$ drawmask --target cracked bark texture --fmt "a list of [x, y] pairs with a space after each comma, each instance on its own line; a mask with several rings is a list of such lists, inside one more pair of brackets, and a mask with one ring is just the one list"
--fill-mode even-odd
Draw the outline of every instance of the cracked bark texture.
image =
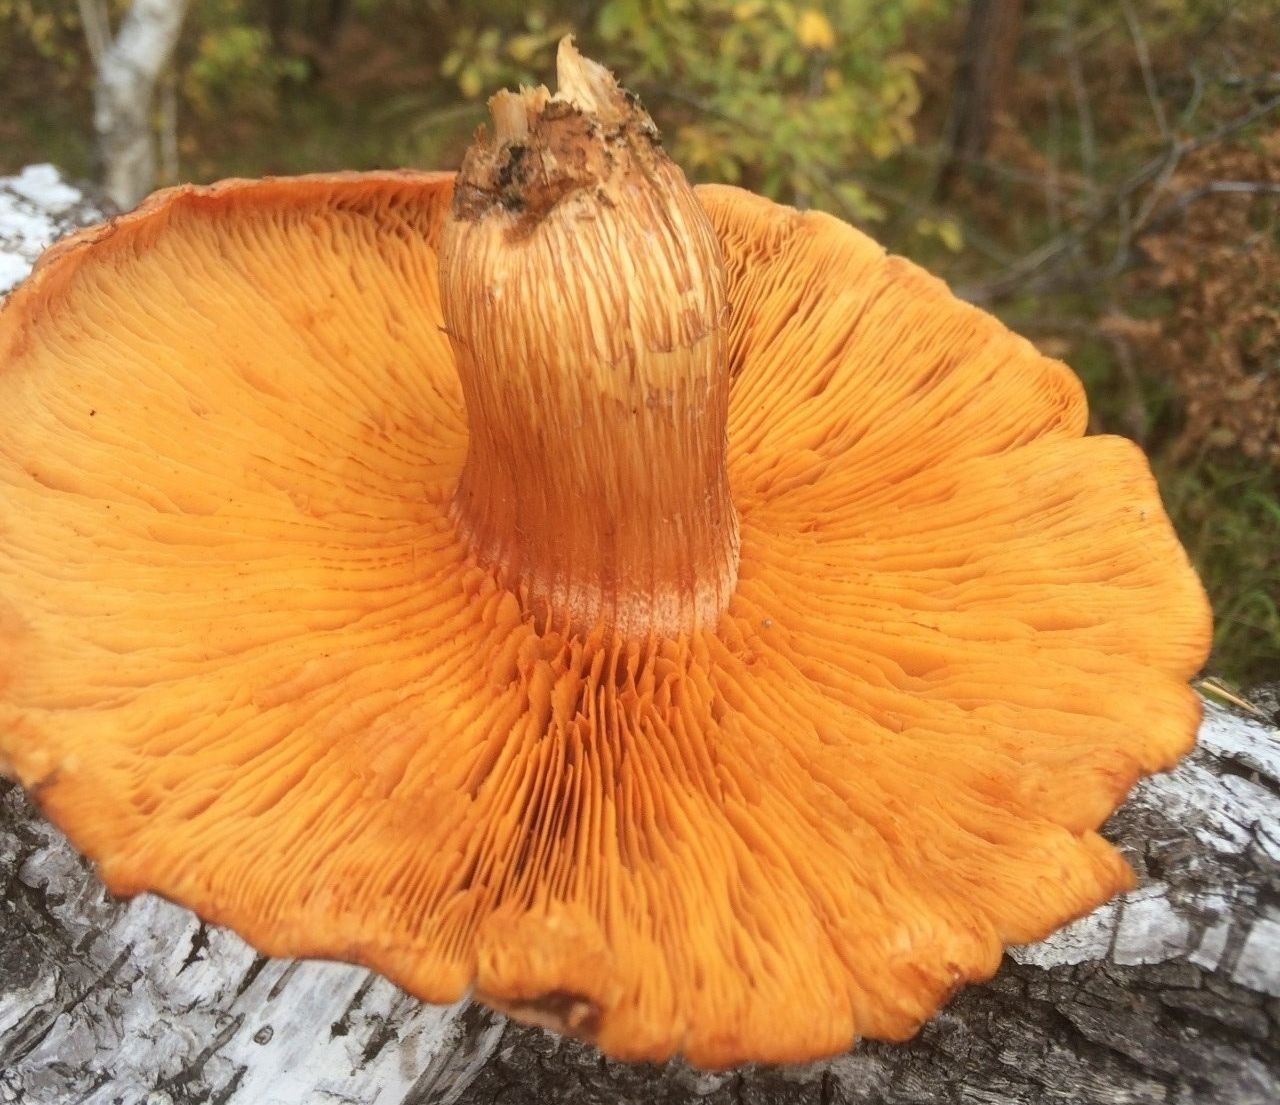
[[[1106, 827], [1140, 874], [1139, 888], [1039, 944], [1012, 950], [994, 981], [964, 991], [908, 1045], [864, 1044], [836, 1059], [790, 1068], [749, 1067], [710, 1075], [680, 1063], [628, 1066], [604, 1060], [590, 1047], [517, 1025], [474, 1004], [426, 1007], [372, 973], [340, 964], [265, 959], [227, 931], [202, 924], [190, 913], [147, 894], [127, 902], [108, 898], [85, 863], [14, 785], [0, 784], [0, 1104], [281, 1105], [335, 1102], [357, 1105], [521, 1105], [548, 1102], [736, 1105], [1075, 1102], [1270, 1105], [1280, 1100], [1280, 720], [1279, 685], [1254, 696], [1277, 724], [1267, 724], [1209, 705], [1197, 750], [1173, 773], [1144, 781]], [[99, 215], [92, 200], [44, 166], [0, 181], [0, 292], [25, 274], [31, 261], [52, 238]]]

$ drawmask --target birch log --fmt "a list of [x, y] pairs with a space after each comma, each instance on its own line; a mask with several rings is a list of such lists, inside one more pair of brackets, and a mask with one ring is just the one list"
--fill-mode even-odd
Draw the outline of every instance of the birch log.
[[[1209, 705], [1197, 749], [1175, 772], [1144, 781], [1106, 828], [1140, 873], [1140, 887], [1038, 945], [1012, 950], [994, 981], [965, 990], [908, 1045], [862, 1044], [845, 1056], [799, 1068], [754, 1067], [707, 1075], [681, 1063], [629, 1066], [602, 1060], [592, 1048], [507, 1022], [474, 1004], [426, 1007], [370, 972], [339, 964], [265, 959], [234, 936], [150, 895], [123, 902], [107, 898], [89, 867], [13, 785], [0, 784], [0, 1104], [177, 1105], [419, 1105], [698, 1102], [708, 1105], [1113, 1103], [1117, 1105], [1273, 1105], [1280, 1100], [1280, 728]], [[47, 166], [0, 181], [0, 291], [24, 275], [37, 253], [57, 234], [96, 217], [93, 205]], [[1280, 722], [1275, 690], [1256, 695], [1273, 722]]]

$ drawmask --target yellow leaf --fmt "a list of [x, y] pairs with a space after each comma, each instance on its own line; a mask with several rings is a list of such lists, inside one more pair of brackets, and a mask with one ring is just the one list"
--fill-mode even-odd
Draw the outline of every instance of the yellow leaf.
[[937, 225], [936, 230], [938, 237], [946, 248], [952, 252], [959, 252], [963, 246], [963, 235], [959, 226], [951, 220], [943, 220]]
[[535, 54], [539, 46], [539, 39], [533, 35], [523, 34], [512, 37], [507, 44], [507, 52], [512, 59], [520, 63], [528, 62]]
[[483, 77], [475, 66], [467, 66], [458, 77], [458, 85], [464, 96], [468, 98], [475, 98], [483, 91], [484, 85]]
[[880, 128], [866, 140], [866, 146], [870, 154], [877, 160], [884, 160], [896, 152], [901, 147], [901, 143], [897, 141], [894, 135], [884, 128]]
[[963, 246], [963, 236], [960, 227], [953, 221], [949, 219], [936, 220], [926, 217], [921, 217], [916, 220], [914, 229], [916, 233], [922, 237], [936, 237], [946, 249], [952, 252], [959, 252]]
[[805, 49], [827, 51], [834, 49], [836, 38], [834, 29], [825, 15], [813, 8], [808, 8], [801, 12], [796, 23], [796, 38]]

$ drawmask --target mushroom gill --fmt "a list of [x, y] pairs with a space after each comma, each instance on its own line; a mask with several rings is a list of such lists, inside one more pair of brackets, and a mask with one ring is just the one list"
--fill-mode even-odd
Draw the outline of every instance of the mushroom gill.
[[[468, 990], [520, 1016], [592, 1038], [612, 1056], [714, 1065], [830, 1055], [860, 1037], [907, 1038], [961, 982], [990, 976], [1006, 944], [1035, 940], [1129, 885], [1132, 873], [1096, 830], [1140, 775], [1170, 767], [1192, 742], [1200, 709], [1187, 684], [1209, 645], [1208, 610], [1139, 450], [1118, 438], [1086, 437], [1083, 392], [1071, 372], [846, 224], [718, 186], [695, 190], [700, 212], [654, 145], [640, 184], [628, 176], [648, 122], [606, 76], [565, 53], [569, 90], [498, 100], [496, 139], [473, 156], [456, 192], [451, 174], [354, 174], [178, 188], [54, 248], [0, 311], [0, 758], [121, 895], [153, 889], [235, 929], [266, 953], [341, 957], [374, 966], [423, 999], [450, 1002]], [[598, 187], [566, 189], [530, 219], [526, 191], [477, 220], [489, 169], [534, 156], [546, 116], [579, 143], [617, 127], [630, 129], [602, 179], [591, 145], [575, 145]]]

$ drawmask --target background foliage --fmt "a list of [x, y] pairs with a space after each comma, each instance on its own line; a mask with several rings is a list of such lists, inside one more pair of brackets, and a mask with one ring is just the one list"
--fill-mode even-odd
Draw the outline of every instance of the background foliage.
[[[1280, 672], [1280, 56], [1280, 25], [1273, 0], [1024, 0], [1016, 57], [984, 151], [957, 160], [953, 139], [964, 88], [965, 28], [980, 0], [474, 0], [195, 0], [168, 88], [178, 103], [174, 180], [392, 165], [454, 166], [483, 113], [484, 96], [499, 86], [547, 79], [557, 38], [573, 30], [584, 50], [607, 61], [646, 100], [676, 157], [694, 178], [734, 181], [788, 203], [830, 209], [928, 266], [1079, 370], [1091, 393], [1094, 429], [1131, 435], [1150, 451], [1172, 514], [1214, 600], [1219, 625], [1212, 669], [1246, 683]], [[0, 0], [0, 57], [11, 59], [0, 82], [0, 172], [51, 159], [73, 176], [92, 177], [91, 73], [75, 5], [63, 0]]]

